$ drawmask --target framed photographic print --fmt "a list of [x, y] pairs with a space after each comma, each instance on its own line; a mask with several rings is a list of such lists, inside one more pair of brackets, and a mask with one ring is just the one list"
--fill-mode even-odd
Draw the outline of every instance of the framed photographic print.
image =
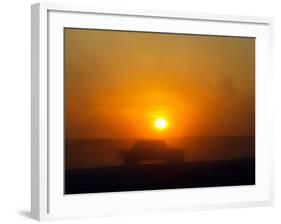
[[189, 209], [197, 209], [245, 206], [270, 205], [273, 200], [272, 179], [272, 125], [270, 103], [272, 73], [271, 68], [272, 32], [273, 20], [269, 18], [246, 17], [180, 12], [98, 9], [89, 7], [40, 3], [32, 6], [32, 200], [32, 217], [39, 220], [153, 212], [181, 211]]

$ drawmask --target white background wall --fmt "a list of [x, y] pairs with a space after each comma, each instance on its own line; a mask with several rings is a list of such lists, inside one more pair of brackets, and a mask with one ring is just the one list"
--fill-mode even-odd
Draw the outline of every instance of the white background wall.
[[[0, 115], [0, 223], [30, 223], [34, 221], [29, 218], [30, 198], [30, 4], [37, 1], [23, 0], [7, 0], [1, 2], [0, 17]], [[72, 1], [58, 1], [100, 6], [145, 9], [182, 10], [186, 11], [231, 14], [276, 17], [275, 32], [275, 87], [275, 104], [272, 108], [275, 112], [275, 131], [275, 199], [275, 206], [269, 207], [197, 211], [182, 213], [159, 214], [143, 216], [133, 216], [82, 220], [64, 221], [59, 223], [129, 223], [215, 223], [281, 223], [281, 197], [280, 193], [281, 181], [280, 169], [281, 149], [279, 138], [281, 138], [281, 84], [280, 67], [281, 51], [280, 47], [281, 33], [281, 6], [278, 0], [230, 0], [170, 0], [166, 1], [162, 0], [84, 0]]]

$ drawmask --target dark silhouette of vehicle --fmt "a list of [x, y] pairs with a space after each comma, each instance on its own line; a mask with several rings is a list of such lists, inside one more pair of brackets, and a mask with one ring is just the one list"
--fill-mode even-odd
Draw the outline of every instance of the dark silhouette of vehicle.
[[136, 165], [142, 162], [143, 161], [153, 161], [157, 160], [165, 161], [168, 163], [179, 163], [184, 162], [184, 150], [180, 149], [170, 148], [168, 148], [166, 142], [162, 140], [139, 140], [134, 143], [134, 144], [131, 149], [122, 153], [123, 161], [125, 165]]

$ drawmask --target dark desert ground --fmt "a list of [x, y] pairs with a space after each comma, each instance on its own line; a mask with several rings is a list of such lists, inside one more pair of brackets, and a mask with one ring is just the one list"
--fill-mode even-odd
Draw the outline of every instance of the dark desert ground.
[[[184, 162], [171, 164], [164, 161], [143, 161], [142, 163], [131, 166], [127, 166], [123, 164], [121, 151], [129, 150], [134, 141], [133, 139], [107, 139], [85, 140], [71, 140], [65, 144], [67, 149], [69, 143], [73, 148], [66, 150], [66, 160], [65, 179], [65, 194], [85, 193], [108, 192], [144, 190], [182, 188], [203, 187], [228, 186], [243, 185], [251, 185], [255, 183], [254, 137], [243, 136], [237, 137], [195, 137], [171, 139], [169, 142], [171, 146], [177, 147], [181, 146], [184, 150]], [[68, 163], [72, 163], [71, 169]]]

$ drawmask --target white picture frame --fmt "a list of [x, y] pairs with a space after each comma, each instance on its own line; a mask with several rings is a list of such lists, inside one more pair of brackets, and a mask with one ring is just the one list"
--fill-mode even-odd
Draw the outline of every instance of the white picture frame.
[[[273, 165], [272, 112], [268, 105], [271, 100], [272, 73], [273, 25], [273, 18], [221, 15], [196, 13], [143, 10], [99, 9], [94, 7], [58, 4], [38, 3], [31, 6], [32, 26], [32, 110], [31, 187], [31, 214], [34, 219], [41, 220], [88, 217], [157, 212], [184, 211], [192, 209], [200, 209], [273, 205]], [[250, 36], [256, 38], [256, 184], [252, 186], [220, 187], [147, 191], [68, 195], [63, 195], [63, 132], [62, 128], [63, 114], [63, 27], [90, 28], [100, 28], [104, 29], [180, 33], [240, 36]]]

